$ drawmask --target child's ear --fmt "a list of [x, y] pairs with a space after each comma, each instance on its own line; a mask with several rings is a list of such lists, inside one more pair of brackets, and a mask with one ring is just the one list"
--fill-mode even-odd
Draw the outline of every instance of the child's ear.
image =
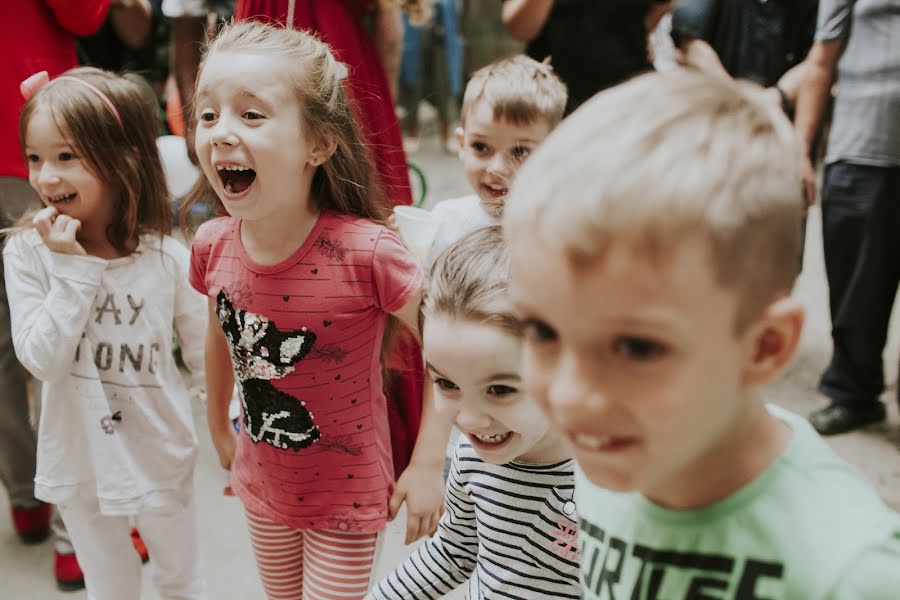
[[337, 139], [333, 136], [327, 136], [316, 144], [310, 156], [309, 162], [314, 166], [318, 166], [324, 163], [333, 155], [336, 150], [337, 144]]
[[805, 311], [798, 301], [790, 297], [778, 299], [768, 306], [759, 320], [748, 331], [750, 345], [748, 359], [743, 374], [743, 385], [748, 386], [758, 386], [766, 384], [778, 376], [791, 361], [799, 344], [805, 318]]
[[454, 133], [457, 144], [458, 149], [458, 156], [461, 161], [463, 157], [464, 143], [464, 129], [461, 127], [457, 127]]

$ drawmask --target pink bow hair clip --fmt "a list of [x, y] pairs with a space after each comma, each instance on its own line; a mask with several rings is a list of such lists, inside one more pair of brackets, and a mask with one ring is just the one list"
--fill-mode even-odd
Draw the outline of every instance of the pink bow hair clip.
[[34, 94], [50, 81], [49, 75], [47, 71], [40, 71], [28, 77], [20, 83], [20, 92], [26, 101], [30, 99]]

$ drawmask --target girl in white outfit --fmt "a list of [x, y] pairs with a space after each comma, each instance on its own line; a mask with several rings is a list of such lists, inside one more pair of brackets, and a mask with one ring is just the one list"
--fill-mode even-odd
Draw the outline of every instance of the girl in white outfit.
[[204, 300], [187, 285], [188, 249], [169, 235], [171, 218], [163, 172], [155, 145], [156, 123], [154, 99], [137, 82], [95, 69], [79, 68], [50, 81], [44, 71], [21, 84], [27, 101], [21, 117], [20, 134], [29, 169], [29, 180], [43, 206], [5, 243], [4, 260], [14, 346], [20, 362], [37, 378], [44, 381], [38, 439], [35, 497], [58, 505], [83, 570], [88, 594], [95, 600], [137, 600], [140, 596], [141, 563], [131, 546], [129, 520], [136, 521], [152, 558], [156, 589], [162, 599], [205, 599], [205, 585], [200, 573], [192, 482], [197, 446], [187, 389], [172, 356], [173, 330], [193, 377], [202, 382], [205, 332]]

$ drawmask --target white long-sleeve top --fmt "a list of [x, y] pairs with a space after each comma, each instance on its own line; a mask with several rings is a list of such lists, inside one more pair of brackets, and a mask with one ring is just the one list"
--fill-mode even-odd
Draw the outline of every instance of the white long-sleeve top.
[[188, 391], [172, 356], [173, 328], [194, 381], [202, 382], [207, 308], [203, 297], [188, 285], [189, 252], [181, 243], [169, 236], [143, 236], [134, 254], [115, 260], [50, 252], [36, 231], [29, 230], [9, 238], [3, 253], [13, 341], [18, 359], [37, 378], [44, 381], [39, 429], [35, 497], [51, 503], [63, 502], [84, 485], [95, 490], [104, 515], [123, 515], [184, 504], [191, 480], [197, 449]]

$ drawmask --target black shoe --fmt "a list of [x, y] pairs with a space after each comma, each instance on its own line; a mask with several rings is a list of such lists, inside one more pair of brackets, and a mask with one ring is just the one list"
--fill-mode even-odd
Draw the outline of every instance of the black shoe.
[[880, 402], [866, 404], [861, 407], [855, 407], [843, 404], [833, 403], [823, 409], [814, 412], [810, 415], [809, 420], [818, 433], [824, 436], [834, 435], [848, 432], [865, 426], [882, 422], [886, 419], [886, 410], [884, 404]]

